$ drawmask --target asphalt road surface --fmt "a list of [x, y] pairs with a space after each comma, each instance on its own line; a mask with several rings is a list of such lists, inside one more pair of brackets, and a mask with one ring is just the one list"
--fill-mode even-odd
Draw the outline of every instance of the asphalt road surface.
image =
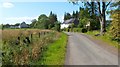
[[93, 41], [88, 38], [84, 35], [79, 33], [75, 33], [65, 32], [67, 33], [69, 38], [68, 39], [67, 52], [66, 56], [65, 65], [118, 65], [118, 55], [117, 55], [106, 50], [106, 49], [99, 46], [101, 44], [97, 44]]

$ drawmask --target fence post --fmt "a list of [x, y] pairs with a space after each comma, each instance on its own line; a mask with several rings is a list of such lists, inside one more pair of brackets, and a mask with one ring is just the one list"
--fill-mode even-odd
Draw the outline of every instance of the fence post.
[[31, 32], [31, 41], [32, 43], [33, 34]]
[[20, 37], [18, 35], [16, 42], [15, 41], [16, 45], [20, 44]]
[[29, 37], [26, 37], [27, 42], [30, 43], [30, 41]]
[[45, 36], [45, 31], [44, 34]]
[[39, 39], [40, 37], [40, 31], [39, 33]]

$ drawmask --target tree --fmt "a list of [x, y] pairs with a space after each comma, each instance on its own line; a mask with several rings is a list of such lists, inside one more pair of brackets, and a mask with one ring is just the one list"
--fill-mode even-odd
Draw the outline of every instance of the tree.
[[38, 18], [38, 20], [35, 24], [35, 28], [46, 29], [48, 29], [48, 25], [51, 23], [49, 23], [49, 19], [45, 14], [41, 14]]
[[113, 10], [111, 10], [111, 14], [112, 22], [110, 28], [110, 33], [113, 38], [113, 39], [120, 40], [120, 0], [119, 2], [113, 3], [112, 3], [111, 7], [117, 7], [117, 9]]
[[119, 39], [120, 41], [120, 16], [119, 18], [120, 14], [120, 9], [119, 11], [115, 11], [114, 14], [113, 13], [111, 17], [113, 18], [110, 29], [111, 34], [114, 39]]
[[99, 18], [97, 16], [95, 19], [91, 19], [90, 22], [90, 30], [99, 30], [100, 29], [100, 25]]
[[19, 26], [20, 24], [21, 23], [16, 23], [15, 26]]
[[9, 24], [5, 24], [4, 26], [3, 24], [3, 28], [10, 28], [10, 25]]
[[80, 28], [84, 27], [85, 27], [85, 26], [89, 20], [90, 17], [90, 13], [89, 15], [88, 9], [81, 9], [79, 15], [80, 19], [79, 20], [80, 24], [79, 22], [79, 27], [82, 27]]
[[52, 12], [51, 10], [49, 17], [48, 18], [45, 14], [41, 14], [38, 18], [38, 20], [34, 19], [30, 22], [33, 22], [29, 25], [33, 28], [46, 29], [53, 29], [51, 28], [55, 27], [55, 23], [57, 22], [57, 15], [53, 13]]
[[[106, 10], [108, 6], [111, 2], [111, 1], [107, 3], [103, 1], [98, 1], [96, 5], [96, 2], [92, 1], [94, 2], [88, 2], [85, 4], [89, 5], [90, 9], [92, 13], [91, 16], [92, 16], [97, 13], [94, 13], [98, 11], [96, 10], [97, 8], [96, 9], [95, 5], [98, 6], [99, 19], [101, 28], [100, 34], [103, 35], [104, 33], [105, 31], [106, 33]], [[102, 6], [102, 7], [101, 8], [101, 6]], [[93, 17], [93, 19], [94, 19], [94, 18]]]
[[75, 18], [76, 16], [75, 11], [73, 11], [72, 16], [72, 18]]
[[[101, 33], [100, 31], [101, 35], [105, 34], [103, 33], [106, 32], [106, 13], [105, 13], [108, 6], [111, 2], [111, 1], [106, 4], [106, 2], [101, 2], [103, 3], [97, 2], [98, 4], [98, 9], [100, 16], [99, 14], [99, 19], [101, 27]], [[102, 7], [102, 8], [99, 7], [103, 6]]]
[[75, 18], [78, 19], [79, 19], [79, 13], [80, 12], [76, 11], [76, 15]]
[[[110, 1], [107, 3], [102, 0], [98, 0], [97, 3], [99, 16], [99, 19], [101, 27], [100, 34], [103, 35], [106, 30], [106, 13], [105, 13], [108, 6], [108, 5], [112, 2]], [[95, 12], [93, 11], [94, 9], [93, 8], [94, 2], [95, 1], [91, 2], [92, 12]], [[76, 1], [72, 0], [72, 3], [75, 4], [79, 1]], [[88, 3], [88, 2], [87, 1], [87, 3]], [[102, 7], [101, 8], [101, 6], [102, 6]]]
[[97, 6], [96, 2], [93, 1], [91, 2], [88, 1], [84, 3], [85, 7], [89, 9], [90, 15], [91, 16], [95, 15], [97, 10]]
[[70, 19], [72, 17], [70, 13], [65, 13], [64, 16], [64, 21]]
[[35, 28], [35, 23], [36, 25], [37, 21], [38, 20], [34, 19], [30, 21], [32, 22], [30, 25], [31, 28]]
[[79, 17], [79, 12], [77, 11], [73, 11], [72, 15], [70, 16], [73, 18], [79, 19], [77, 18], [79, 18], [78, 15]]
[[59, 32], [60, 32], [60, 22], [56, 22], [55, 25], [55, 30]]
[[50, 28], [54, 27], [54, 24], [57, 20], [57, 15], [53, 13], [52, 12], [51, 10], [49, 17], [50, 26], [48, 27], [52, 27]]

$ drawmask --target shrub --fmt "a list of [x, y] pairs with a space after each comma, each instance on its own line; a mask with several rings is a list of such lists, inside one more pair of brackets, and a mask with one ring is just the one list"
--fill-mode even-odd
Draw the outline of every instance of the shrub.
[[[53, 31], [45, 30], [34, 29], [32, 30], [5, 30], [1, 32], [5, 35], [2, 35], [2, 44], [3, 42], [2, 47], [2, 64], [5, 65], [11, 64], [9, 65], [15, 64], [20, 65], [24, 65], [38, 61], [35, 59], [39, 59], [39, 55], [40, 56], [42, 51], [41, 46], [43, 49], [43, 46], [45, 46], [49, 43], [53, 42], [59, 38], [59, 33]], [[16, 40], [18, 41], [19, 39], [19, 44], [16, 45]], [[41, 33], [40, 36], [39, 38], [39, 34], [37, 33]], [[27, 40], [28, 38], [29, 42], [28, 44]], [[26, 43], [22, 41], [25, 40], [26, 42]], [[31, 33], [32, 35], [32, 36], [30, 35]], [[30, 36], [30, 40], [29, 38]], [[18, 38], [19, 37], [21, 38]]]
[[113, 39], [118, 40], [120, 40], [120, 19], [119, 21], [120, 17], [119, 19], [120, 13], [120, 11], [115, 11], [113, 15], [112, 13], [112, 16], [111, 16], [113, 20], [112, 21], [111, 25], [110, 26], [110, 33]]
[[84, 33], [88, 32], [87, 31], [87, 29], [86, 28], [82, 28], [81, 32]]
[[81, 32], [81, 28], [74, 28], [74, 30], [73, 28], [74, 32]]

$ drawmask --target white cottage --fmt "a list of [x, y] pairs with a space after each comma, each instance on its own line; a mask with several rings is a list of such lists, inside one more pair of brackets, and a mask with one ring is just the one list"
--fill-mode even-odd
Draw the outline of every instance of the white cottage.
[[68, 28], [70, 26], [68, 25], [72, 25], [70, 24], [61, 23], [61, 29]]
[[68, 26], [71, 25], [73, 23], [76, 25], [80, 24], [79, 23], [79, 22], [76, 18], [72, 18], [67, 20], [66, 20], [62, 23], [61, 24], [61, 29], [66, 28], [70, 27]]

